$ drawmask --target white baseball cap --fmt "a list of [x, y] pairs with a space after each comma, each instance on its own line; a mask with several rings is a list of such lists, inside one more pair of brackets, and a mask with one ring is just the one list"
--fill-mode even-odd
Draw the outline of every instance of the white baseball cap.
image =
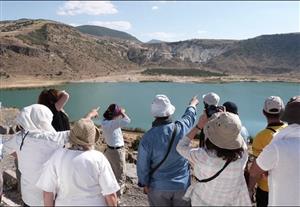
[[171, 115], [175, 112], [175, 108], [171, 103], [168, 97], [165, 95], [157, 94], [159, 95], [156, 95], [151, 105], [151, 114], [155, 117], [167, 117]]
[[266, 113], [273, 114], [279, 114], [284, 108], [284, 104], [282, 100], [279, 96], [271, 96], [267, 98], [264, 103], [264, 107], [263, 109]]
[[220, 100], [220, 97], [215, 93], [212, 92], [205, 94], [202, 96], [203, 100], [206, 104], [211, 105], [217, 106]]

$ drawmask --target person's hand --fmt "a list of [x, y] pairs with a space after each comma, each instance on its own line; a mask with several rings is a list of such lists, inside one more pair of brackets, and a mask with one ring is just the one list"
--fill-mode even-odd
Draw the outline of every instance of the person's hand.
[[205, 111], [204, 110], [201, 116], [200, 116], [197, 124], [198, 128], [203, 129], [205, 125], [208, 121], [208, 119]]
[[121, 113], [124, 114], [125, 114], [126, 110], [123, 108], [121, 108]]
[[218, 113], [219, 112], [226, 112], [226, 107], [224, 106], [217, 106]]
[[143, 190], [144, 194], [148, 194], [149, 192], [149, 187], [148, 186], [144, 186]]
[[96, 107], [98, 108], [93, 109], [87, 114], [85, 118], [89, 119], [96, 118], [99, 116], [98, 112], [100, 108], [101, 107]]
[[190, 104], [190, 106], [194, 106], [195, 108], [199, 103], [199, 99], [198, 101], [197, 96], [195, 96], [191, 99]]

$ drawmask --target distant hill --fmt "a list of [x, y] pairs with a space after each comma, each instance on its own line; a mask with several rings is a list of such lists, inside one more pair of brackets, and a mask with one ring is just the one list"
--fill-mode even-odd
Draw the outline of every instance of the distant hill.
[[[0, 21], [0, 78], [7, 78], [11, 76], [25, 75], [39, 77], [70, 79], [80, 79], [113, 73], [125, 73], [130, 70], [162, 68], [190, 69], [200, 69], [210, 74], [218, 73], [225, 74], [259, 75], [266, 74], [281, 74], [285, 75], [300, 74], [300, 33], [265, 35], [245, 40], [222, 40], [196, 39], [174, 42], [159, 42], [154, 44], [142, 43], [129, 34], [96, 26], [81, 26], [77, 28], [54, 21], [39, 19], [35, 20], [29, 19]], [[123, 39], [120, 34], [126, 34]], [[79, 31], [85, 29], [89, 32]], [[176, 74], [183, 74], [177, 71]]]
[[159, 40], [155, 39], [153, 39], [145, 43], [150, 44], [163, 43], [164, 41]]
[[133, 41], [140, 42], [138, 39], [131, 35], [125, 32], [120, 31], [111, 29], [104, 27], [89, 25], [84, 25], [80, 26], [74, 27], [78, 30], [83, 33], [84, 33], [96, 36], [103, 37], [117, 38], [125, 40], [129, 40]]
[[138, 68], [138, 66], [127, 58], [127, 48], [126, 44], [116, 41], [97, 39], [82, 33], [73, 27], [68, 25], [46, 20], [26, 20], [21, 20], [0, 22], [0, 66], [5, 69], [3, 74], [1, 70], [0, 77], [6, 77], [24, 75], [52, 78], [71, 79], [91, 78], [95, 76], [104, 75], [113, 72], [122, 72]]
[[293, 72], [300, 72], [300, 33], [290, 33], [288, 34], [262, 35], [255, 38], [240, 41], [231, 49], [218, 56], [211, 59], [207, 62], [206, 66], [210, 68], [214, 68], [221, 71], [231, 73], [239, 73], [262, 74], [279, 74]]

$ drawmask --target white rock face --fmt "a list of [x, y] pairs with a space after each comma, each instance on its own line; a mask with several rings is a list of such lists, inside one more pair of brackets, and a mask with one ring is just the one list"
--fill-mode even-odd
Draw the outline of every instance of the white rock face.
[[149, 44], [137, 47], [132, 47], [127, 54], [129, 59], [134, 62], [145, 65], [150, 64], [156, 64], [163, 63], [169, 61], [176, 62], [180, 62], [184, 61], [199, 64], [208, 62], [211, 59], [218, 56], [231, 49], [236, 41], [222, 40], [189, 40], [187, 41], [169, 43]]

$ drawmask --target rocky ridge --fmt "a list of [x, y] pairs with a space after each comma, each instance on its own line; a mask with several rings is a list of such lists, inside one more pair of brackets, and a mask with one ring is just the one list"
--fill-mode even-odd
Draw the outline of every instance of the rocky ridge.
[[132, 71], [142, 71], [147, 68], [165, 68], [194, 69], [225, 73], [231, 75], [257, 75], [270, 74], [290, 76], [300, 73], [300, 57], [300, 33], [265, 35], [246, 40], [220, 40], [196, 39], [174, 42], [143, 43], [127, 39], [87, 34], [81, 32], [72, 26], [49, 20], [36, 19], [38, 20], [23, 19], [14, 21], [0, 21], [0, 75], [2, 79], [8, 79], [12, 77], [27, 76], [44, 79], [77, 80], [86, 79], [113, 74], [123, 74]]

